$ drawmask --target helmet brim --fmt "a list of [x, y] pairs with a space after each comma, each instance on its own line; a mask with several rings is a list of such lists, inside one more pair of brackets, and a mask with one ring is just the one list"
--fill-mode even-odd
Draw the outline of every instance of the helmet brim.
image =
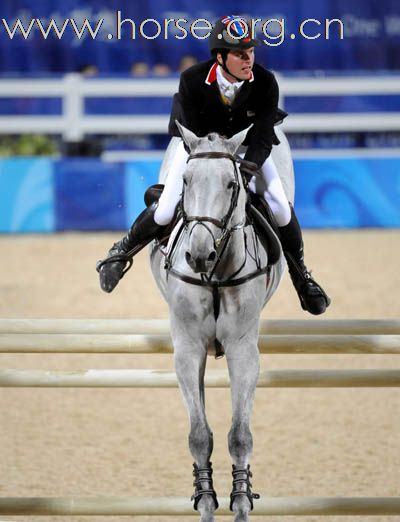
[[209, 47], [211, 52], [215, 49], [241, 50], [246, 50], [253, 47], [257, 47], [260, 45], [260, 41], [256, 39], [252, 39], [246, 42], [242, 40], [238, 40], [234, 43], [232, 42], [228, 42], [221, 40], [213, 43]]

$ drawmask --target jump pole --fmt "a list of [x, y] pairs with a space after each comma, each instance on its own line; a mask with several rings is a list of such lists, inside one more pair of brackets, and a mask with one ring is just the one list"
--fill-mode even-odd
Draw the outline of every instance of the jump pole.
[[[178, 388], [178, 382], [175, 372], [167, 370], [141, 369], [116, 369], [112, 370], [104, 369], [98, 369], [63, 371], [0, 369], [0, 387], [79, 388], [101, 388], [105, 387], [130, 388]], [[303, 388], [394, 387], [400, 387], [400, 370], [318, 370], [261, 370], [257, 386], [264, 388]], [[230, 384], [229, 376], [227, 370], [209, 370], [205, 376], [205, 386], [215, 388], [228, 388]]]
[[[135, 333], [142, 334], [166, 335], [169, 331], [169, 321], [164, 319], [54, 319], [0, 319], [0, 333], [64, 333], [131, 334]], [[311, 319], [307, 320], [260, 320], [260, 333], [272, 335], [308, 335], [329, 334], [336, 335], [345, 334], [349, 335], [400, 334], [400, 320], [395, 319], [385, 320], [365, 320], [360, 319], [352, 320], [340, 320]]]
[[[148, 354], [152, 353], [165, 354], [172, 352], [172, 344], [169, 335], [119, 334], [53, 334], [1, 333], [0, 338], [0, 353], [113, 353]], [[265, 354], [294, 354], [298, 353], [311, 354], [400, 354], [400, 335], [260, 335], [258, 341], [260, 353]]]
[[[0, 498], [0, 514], [4, 516], [34, 515], [43, 516], [145, 516], [200, 516], [194, 510], [188, 497], [133, 497], [129, 498], [113, 497], [93, 497], [83, 498], [75, 497], [41, 498], [26, 498], [13, 497], [9, 498]], [[253, 515], [270, 516], [313, 516], [317, 515], [328, 516], [345, 516], [400, 515], [400, 498], [394, 497], [372, 497], [368, 498], [356, 497], [263, 497], [254, 503]], [[216, 513], [218, 515], [231, 515], [229, 508], [229, 498], [219, 498], [220, 506]]]

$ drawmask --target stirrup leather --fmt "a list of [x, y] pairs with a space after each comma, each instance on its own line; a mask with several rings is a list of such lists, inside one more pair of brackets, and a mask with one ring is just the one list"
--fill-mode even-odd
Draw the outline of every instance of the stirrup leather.
[[[199, 468], [196, 463], [193, 463], [193, 475], [195, 479], [192, 486], [195, 486], [195, 490], [191, 498], [194, 502], [194, 509], [198, 511], [198, 504], [200, 500], [203, 495], [208, 494], [212, 496], [215, 505], [215, 509], [219, 508], [219, 504], [217, 500], [217, 496], [216, 492], [213, 487], [213, 482], [212, 475], [213, 471], [211, 462], [209, 462], [209, 466], [204, 468]], [[205, 481], [209, 482], [208, 483], [208, 488], [202, 488], [201, 482]], [[203, 476], [199, 477], [201, 473]]]
[[[253, 493], [251, 489], [252, 485], [249, 479], [252, 477], [252, 473], [250, 470], [250, 465], [248, 465], [246, 469], [237, 469], [235, 465], [232, 465], [233, 487], [230, 497], [230, 510], [233, 511], [233, 504], [236, 497], [240, 495], [244, 495], [248, 498], [251, 508], [251, 512], [253, 509], [253, 499], [259, 499], [260, 495], [257, 493]], [[245, 490], [240, 488], [243, 485], [247, 486]], [[244, 475], [246, 476], [238, 479], [238, 475]]]

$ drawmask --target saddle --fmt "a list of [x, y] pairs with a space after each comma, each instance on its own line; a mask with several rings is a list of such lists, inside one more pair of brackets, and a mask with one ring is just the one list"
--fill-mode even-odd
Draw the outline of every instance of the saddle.
[[257, 235], [266, 251], [268, 255], [268, 265], [274, 265], [279, 261], [282, 251], [279, 236], [279, 229], [272, 212], [268, 204], [263, 197], [255, 193], [249, 192], [249, 199], [246, 211], [249, 224], [253, 224]]
[[[268, 259], [269, 265], [274, 265], [279, 259], [281, 255], [281, 248], [279, 239], [279, 230], [271, 210], [264, 198], [255, 193], [249, 192], [249, 199], [246, 211], [247, 215], [247, 224], [251, 224], [254, 226], [256, 233], [260, 240], [268, 255]], [[156, 184], [149, 187], [145, 192], [144, 199], [146, 206], [158, 201], [164, 188], [164, 184]], [[179, 217], [176, 213], [172, 222], [163, 236], [163, 242], [167, 241]]]
[[[156, 184], [149, 187], [146, 191], [144, 195], [144, 202], [147, 207], [154, 203], [158, 202], [159, 198], [160, 198], [164, 188], [164, 184]], [[172, 220], [170, 224], [166, 225], [162, 235], [162, 238], [158, 238], [160, 245], [167, 246], [169, 238], [175, 226], [179, 220], [179, 204], [176, 210]]]

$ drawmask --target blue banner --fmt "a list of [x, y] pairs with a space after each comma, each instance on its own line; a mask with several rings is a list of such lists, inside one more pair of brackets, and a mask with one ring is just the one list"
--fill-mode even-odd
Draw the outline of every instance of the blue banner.
[[296, 182], [296, 200], [295, 205], [301, 224], [306, 228], [350, 228], [373, 227], [400, 227], [400, 158], [336, 159], [303, 159], [295, 162]]
[[1, 197], [0, 214], [0, 232], [53, 232], [55, 228], [54, 177], [54, 162], [46, 159], [26, 159], [16, 158], [14, 159], [4, 159], [0, 161], [0, 193]]
[[55, 212], [55, 230], [112, 230], [125, 228], [125, 194], [123, 182], [124, 176], [124, 165], [120, 163], [108, 163], [93, 159], [72, 158], [55, 162], [54, 190], [56, 199]]
[[[0, 209], [0, 232], [52, 232], [70, 230], [86, 231], [127, 229], [135, 218], [144, 208], [143, 195], [148, 186], [157, 182], [160, 161], [142, 160], [123, 162], [103, 162], [97, 159], [73, 159], [59, 160], [37, 159], [9, 159], [0, 161], [0, 191], [2, 202]], [[296, 211], [303, 228], [400, 227], [400, 157], [394, 158], [359, 158], [299, 159], [295, 160], [296, 184]]]
[[96, 66], [100, 73], [129, 73], [135, 62], [145, 62], [151, 67], [157, 64], [166, 64], [172, 72], [177, 72], [180, 59], [189, 54], [201, 60], [208, 57], [207, 41], [202, 38], [210, 32], [207, 24], [224, 15], [239, 14], [254, 22], [256, 32], [261, 44], [257, 50], [257, 61], [277, 71], [300, 70], [396, 70], [400, 69], [400, 13], [398, 0], [321, 0], [314, 2], [303, 0], [279, 0], [246, 4], [238, 0], [227, 0], [220, 9], [213, 0], [203, 0], [199, 5], [190, 0], [141, 2], [98, 0], [3, 0], [0, 24], [0, 66], [3, 73], [16, 73], [71, 72], [90, 64]]

